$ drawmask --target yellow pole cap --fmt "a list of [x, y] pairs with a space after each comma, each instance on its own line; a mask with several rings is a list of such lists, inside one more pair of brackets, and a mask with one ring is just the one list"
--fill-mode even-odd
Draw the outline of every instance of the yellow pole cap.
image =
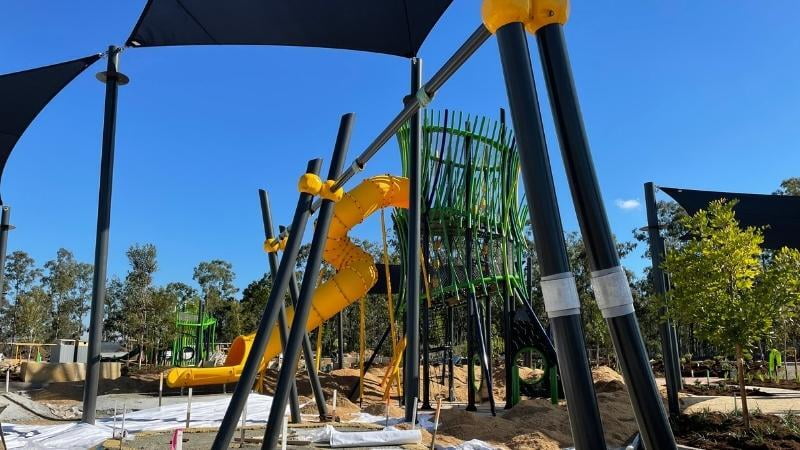
[[563, 25], [568, 21], [570, 10], [569, 0], [531, 0], [531, 19], [525, 22], [525, 28], [528, 33], [535, 34], [541, 28], [547, 25], [554, 24], [559, 24]]
[[298, 182], [298, 190], [303, 193], [307, 193], [313, 195], [317, 195], [320, 191], [322, 189], [323, 183], [319, 176], [315, 174], [310, 173], [306, 173], [301, 176]]
[[482, 21], [487, 30], [494, 34], [502, 26], [512, 23], [523, 23], [527, 31], [533, 34], [543, 26], [555, 23], [563, 24], [567, 22], [569, 14], [569, 0], [484, 0], [481, 9]]
[[482, 4], [481, 12], [483, 24], [491, 33], [495, 33], [502, 26], [515, 22], [524, 23], [528, 21], [530, 17], [530, 7], [531, 0], [484, 0]]

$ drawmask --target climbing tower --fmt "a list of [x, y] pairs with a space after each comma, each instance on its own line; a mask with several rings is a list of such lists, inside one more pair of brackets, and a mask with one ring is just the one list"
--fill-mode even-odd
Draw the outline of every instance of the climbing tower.
[[[453, 399], [453, 366], [465, 361], [468, 371], [468, 409], [473, 409], [492, 385], [492, 365], [502, 353], [505, 378], [507, 408], [516, 403], [521, 393], [532, 396], [549, 396], [555, 386], [555, 355], [552, 345], [531, 306], [529, 291], [524, 269], [529, 256], [529, 248], [524, 229], [528, 216], [527, 206], [519, 188], [519, 161], [513, 133], [505, 124], [503, 110], [499, 121], [447, 110], [425, 112], [423, 129], [422, 170], [423, 215], [422, 219], [423, 287], [420, 293], [422, 314], [421, 333], [423, 362], [423, 407], [430, 406], [430, 391], [432, 384], [446, 398]], [[396, 210], [392, 213], [402, 255], [406, 262], [406, 210]], [[404, 176], [407, 170], [408, 127], [398, 133]], [[432, 365], [437, 373], [431, 374]]]
[[199, 365], [210, 357], [216, 342], [216, 319], [205, 313], [198, 302], [191, 302], [176, 311], [176, 328], [177, 334], [172, 346], [172, 366], [180, 366]]

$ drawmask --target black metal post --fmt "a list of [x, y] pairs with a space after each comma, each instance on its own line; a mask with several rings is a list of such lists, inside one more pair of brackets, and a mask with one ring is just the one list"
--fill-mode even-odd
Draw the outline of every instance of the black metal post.
[[[307, 333], [305, 334], [302, 346], [304, 359], [307, 366], [311, 368], [309, 372], [309, 380], [318, 410], [319, 417], [323, 421], [328, 421], [328, 411], [323, 389], [316, 369], [314, 358], [314, 351]], [[290, 298], [292, 303], [293, 309], [297, 307], [299, 296], [299, 288], [295, 274], [293, 272], [291, 278], [289, 285]], [[282, 226], [278, 227], [281, 232], [286, 228]]]
[[649, 245], [652, 263], [651, 274], [653, 281], [653, 291], [664, 302], [659, 312], [664, 321], [659, 326], [666, 383], [669, 414], [674, 417], [680, 414], [680, 409], [678, 399], [679, 386], [676, 382], [676, 371], [679, 372], [677, 353], [673, 346], [673, 342], [670, 322], [668, 318], [668, 309], [666, 295], [667, 290], [663, 271], [661, 267], [664, 256], [664, 243], [660, 233], [657, 207], [655, 197], [655, 187], [652, 181], [644, 184], [646, 210], [647, 214]]
[[[274, 231], [269, 200], [267, 192], [262, 189], [258, 189], [265, 239], [269, 240], [274, 237]], [[291, 387], [289, 404], [290, 408], [291, 419], [293, 423], [300, 423], [301, 420], [296, 381]], [[278, 323], [282, 347], [285, 351], [288, 335], [288, 326], [284, 302], [281, 302], [278, 318]], [[278, 268], [278, 263], [277, 252], [268, 253], [268, 261], [271, 277], [274, 283], [275, 276]], [[317, 375], [313, 365], [307, 367], [310, 380]], [[322, 403], [324, 409], [324, 400]]]
[[[253, 340], [250, 351], [226, 412], [212, 446], [216, 450], [227, 449], [230, 443], [250, 392], [256, 380], [267, 345], [275, 326], [280, 307], [284, 300], [284, 294], [294, 273], [294, 268], [299, 249], [308, 220], [313, 199], [313, 195], [306, 193], [300, 193], [291, 225], [291, 231], [273, 283], [272, 289]], [[313, 159], [307, 164], [306, 173], [319, 174], [321, 159]]]
[[676, 444], [652, 372], [633, 308], [633, 301], [625, 272], [621, 267], [599, 187], [585, 132], [561, 24], [550, 24], [536, 31], [540, 54], [563, 158], [592, 274], [592, 285], [596, 300], [608, 324], [622, 370], [645, 447], [651, 450], [675, 448]]
[[95, 424], [96, 408], [96, 400], [101, 369], [100, 356], [103, 328], [104, 305], [106, 290], [106, 279], [112, 193], [118, 86], [128, 84], [129, 78], [118, 71], [120, 49], [109, 45], [107, 59], [107, 70], [97, 74], [97, 78], [105, 84], [105, 105], [98, 207], [91, 310], [90, 314], [89, 337], [85, 380], [84, 385], [82, 423]]
[[[306, 325], [312, 306], [313, 295], [316, 290], [320, 267], [335, 204], [332, 200], [324, 199], [321, 206], [314, 230], [311, 246], [300, 289], [300, 293], [294, 315], [284, 356], [284, 365], [281, 367], [263, 441], [262, 448], [271, 449], [276, 447], [281, 430], [281, 425], [285, 410], [290, 387], [296, 375], [298, 356], [302, 342], [302, 338], [306, 331]], [[341, 120], [327, 178], [329, 180], [335, 180], [341, 172], [350, 138], [354, 120], [354, 114], [345, 114]]]
[[446, 314], [448, 338], [447, 364], [448, 374], [448, 401], [455, 401], [454, 384], [454, 363], [453, 359], [454, 355], [454, 312], [452, 306], [448, 305]]
[[505, 275], [503, 297], [503, 315], [502, 319], [503, 329], [504, 353], [504, 371], [506, 391], [506, 404], [504, 409], [509, 409], [514, 406], [511, 387], [512, 383], [512, 366], [514, 363], [514, 355], [509, 351], [511, 347], [511, 342], [513, 337], [511, 309], [512, 301], [513, 297], [509, 270], [511, 266], [510, 253], [512, 242], [509, 238], [505, 243]]
[[[430, 403], [430, 312], [429, 299], [426, 292], [426, 297], [422, 302], [422, 314], [423, 318], [422, 335], [422, 353], [423, 387], [422, 404], [420, 409], [425, 410], [431, 410], [433, 409]], [[423, 263], [426, 270], [425, 273], [430, 277], [432, 267], [429, 263], [430, 259], [429, 222], [427, 215], [428, 204], [425, 204], [426, 211], [424, 223], [425, 223], [423, 240], [424, 244], [423, 259]], [[423, 283], [430, 284], [430, 278]]]
[[[408, 160], [410, 192], [407, 235], [408, 249], [407, 255], [406, 336], [407, 345], [405, 350], [404, 371], [405, 422], [411, 421], [413, 417], [416, 406], [414, 399], [419, 396], [419, 334], [420, 250], [421, 220], [422, 201], [421, 182], [422, 116], [417, 110], [409, 119], [409, 156]], [[422, 60], [418, 58], [411, 58], [411, 93], [410, 98], [416, 99], [415, 95], [422, 86]]]
[[[467, 370], [467, 411], [477, 411], [474, 365], [474, 359], [476, 355], [477, 331], [475, 325], [477, 321], [477, 311], [473, 305], [471, 292], [469, 292], [467, 302], [467, 359], [468, 363]], [[469, 212], [464, 232], [465, 240], [465, 256], [466, 274], [468, 282], [472, 282], [473, 249], [474, 241], [472, 223], [472, 214]], [[465, 124], [467, 134], [464, 139], [465, 155], [465, 173], [472, 173], [472, 157], [470, 123]], [[465, 202], [468, 212], [472, 207], [472, 178], [465, 175]]]
[[336, 322], [337, 342], [338, 346], [337, 353], [338, 358], [337, 365], [337, 369], [344, 369], [344, 343], [343, 320], [343, 312], [339, 312], [336, 317]]
[[521, 169], [542, 278], [541, 284], [545, 305], [553, 332], [559, 367], [567, 403], [575, 449], [605, 449], [605, 442], [587, 356], [580, 315], [580, 304], [574, 279], [569, 264], [541, 118], [525, 31], [522, 23], [511, 23], [500, 28], [496, 32], [520, 158]]
[[8, 233], [13, 228], [10, 224], [10, 207], [6, 205], [2, 205], [2, 212], [0, 215], [0, 300], [5, 300], [5, 295], [6, 291], [5, 286], [5, 265], [8, 242]]

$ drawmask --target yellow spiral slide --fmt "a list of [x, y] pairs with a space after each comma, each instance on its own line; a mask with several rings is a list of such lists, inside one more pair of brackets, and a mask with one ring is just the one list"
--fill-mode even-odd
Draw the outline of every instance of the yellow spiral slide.
[[[367, 293], [377, 282], [378, 276], [373, 258], [348, 238], [347, 232], [373, 213], [385, 207], [407, 208], [409, 200], [408, 179], [384, 174], [367, 179], [346, 194], [335, 206], [324, 252], [324, 259], [336, 269], [337, 273], [333, 278], [319, 286], [314, 293], [311, 312], [306, 325], [307, 331], [312, 331]], [[238, 381], [249, 353], [255, 334], [237, 337], [232, 344], [224, 364], [218, 367], [200, 368], [174, 368], [167, 373], [167, 384], [171, 387], [185, 387], [229, 383]], [[273, 330], [261, 363], [261, 369], [282, 351], [277, 325]], [[287, 315], [290, 322], [293, 316], [293, 309], [287, 308]]]

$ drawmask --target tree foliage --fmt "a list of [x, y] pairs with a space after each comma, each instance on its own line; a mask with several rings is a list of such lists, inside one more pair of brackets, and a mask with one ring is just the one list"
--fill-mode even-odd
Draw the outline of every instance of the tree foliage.
[[743, 358], [751, 345], [774, 331], [773, 326], [782, 315], [791, 314], [791, 308], [800, 298], [800, 254], [797, 250], [783, 249], [772, 255], [765, 255], [760, 246], [763, 241], [762, 231], [754, 227], [740, 228], [733, 210], [734, 202], [714, 201], [707, 208], [681, 220], [691, 238], [668, 253], [664, 265], [672, 280], [670, 295], [672, 314], [685, 323], [693, 323], [699, 336], [720, 348], [735, 353], [740, 366], [739, 375], [743, 400], [743, 412], [747, 414], [744, 382]]

